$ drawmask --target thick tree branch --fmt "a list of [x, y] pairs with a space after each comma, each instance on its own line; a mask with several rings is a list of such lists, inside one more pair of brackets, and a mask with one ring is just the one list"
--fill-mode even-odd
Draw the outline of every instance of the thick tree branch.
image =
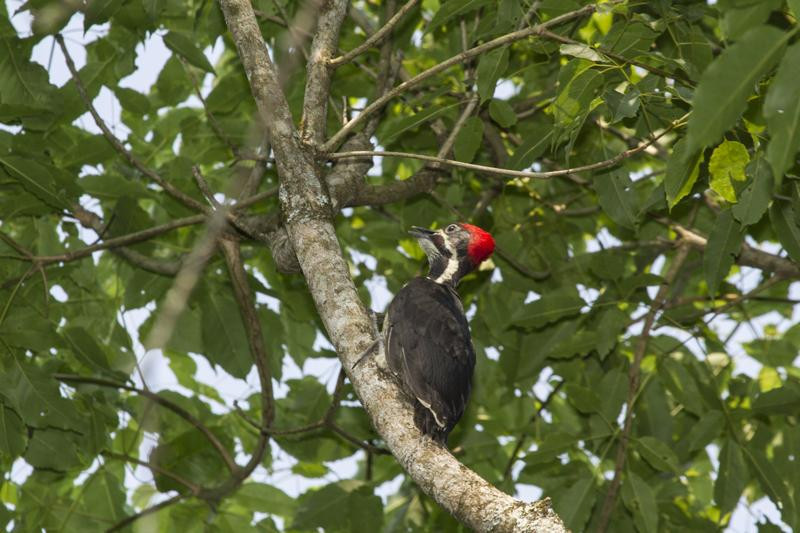
[[332, 75], [332, 70], [329, 64], [331, 58], [337, 49], [340, 29], [347, 11], [349, 0], [327, 0], [322, 4], [315, 35], [313, 39], [307, 69], [307, 78], [303, 108], [302, 129], [301, 134], [303, 142], [316, 146], [321, 145], [324, 140], [327, 120], [327, 104], [330, 92], [330, 86]]
[[360, 45], [348, 52], [329, 61], [329, 65], [335, 68], [347, 63], [373, 46], [380, 44], [384, 38], [388, 35], [404, 16], [418, 4], [420, 0], [410, 0], [399, 9], [381, 28], [371, 35]]
[[313, 158], [307, 147], [300, 144], [293, 127], [284, 95], [280, 90], [274, 68], [266, 52], [249, 0], [220, 0], [226, 22], [235, 42], [259, 109], [270, 132], [281, 182], [279, 195], [289, 236], [311, 293], [328, 334], [350, 378], [376, 429], [402, 466], [423, 490], [469, 527], [481, 531], [562, 531], [564, 526], [545, 501], [534, 504], [525, 504], [498, 490], [463, 465], [446, 450], [420, 434], [414, 425], [411, 407], [391, 379], [381, 374], [372, 360], [351, 370], [360, 353], [373, 342], [371, 322], [355, 288], [331, 221], [331, 203], [324, 189]]
[[458, 54], [428, 69], [399, 85], [369, 105], [356, 117], [349, 122], [327, 141], [321, 148], [321, 152], [330, 152], [336, 149], [350, 133], [373, 113], [382, 107], [390, 100], [429, 78], [456, 65], [495, 49], [539, 33], [544, 30], [592, 13], [598, 8], [594, 3], [574, 11], [563, 14], [536, 26], [507, 34]]
[[[786, 258], [756, 249], [745, 243], [742, 248], [736, 260], [738, 264], [776, 273], [788, 277], [796, 278], [800, 277], [800, 267], [790, 260]], [[707, 239], [699, 234], [676, 223], [670, 221], [666, 221], [687, 243], [693, 247], [701, 250], [705, 250], [707, 243]]]

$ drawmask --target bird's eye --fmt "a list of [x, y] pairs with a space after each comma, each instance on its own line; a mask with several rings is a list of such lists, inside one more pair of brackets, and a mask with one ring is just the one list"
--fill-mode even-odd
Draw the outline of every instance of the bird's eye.
[[452, 224], [448, 226], [445, 231], [448, 233], [452, 233], [458, 229], [458, 227], [456, 224]]

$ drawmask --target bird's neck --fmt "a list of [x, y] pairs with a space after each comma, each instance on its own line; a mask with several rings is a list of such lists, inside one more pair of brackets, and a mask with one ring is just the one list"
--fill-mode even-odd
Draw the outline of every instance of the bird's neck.
[[472, 268], [468, 261], [464, 260], [459, 261], [456, 257], [449, 257], [439, 256], [429, 262], [430, 268], [427, 277], [437, 283], [455, 288], [462, 277], [468, 273]]

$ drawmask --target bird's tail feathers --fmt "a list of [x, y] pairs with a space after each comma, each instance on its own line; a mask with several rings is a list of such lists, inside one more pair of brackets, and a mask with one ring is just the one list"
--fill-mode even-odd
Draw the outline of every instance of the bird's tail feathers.
[[418, 402], [415, 402], [415, 410], [414, 419], [416, 427], [424, 434], [430, 436], [433, 440], [446, 447], [447, 445], [447, 438], [450, 428], [448, 426], [442, 427], [438, 424], [432, 412], [427, 408]]

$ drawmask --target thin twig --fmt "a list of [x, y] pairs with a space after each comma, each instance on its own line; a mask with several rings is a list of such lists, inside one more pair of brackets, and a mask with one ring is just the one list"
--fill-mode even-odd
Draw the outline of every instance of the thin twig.
[[235, 473], [239, 468], [226, 448], [212, 431], [199, 420], [179, 405], [151, 391], [108, 379], [89, 376], [59, 373], [54, 373], [53, 378], [57, 380], [72, 383], [81, 383], [125, 390], [138, 394], [171, 411], [185, 420], [201, 432], [217, 451], [230, 471]]
[[622, 472], [624, 468], [632, 426], [634, 402], [639, 391], [641, 363], [644, 357], [650, 336], [656, 317], [666, 300], [671, 284], [675, 279], [689, 254], [690, 246], [685, 242], [681, 242], [676, 254], [652, 303], [646, 316], [642, 331], [638, 339], [634, 352], [634, 357], [628, 375], [629, 380], [624, 423], [617, 452], [613, 479], [604, 500], [597, 529], [598, 533], [606, 533], [622, 480]]
[[200, 486], [189, 481], [181, 476], [150, 462], [139, 459], [130, 455], [117, 453], [109, 450], [105, 450], [101, 452], [103, 456], [119, 460], [124, 462], [133, 463], [147, 468], [153, 472], [160, 474], [173, 480], [189, 489], [193, 495], [197, 495], [201, 490]]
[[366, 39], [363, 43], [352, 50], [332, 59], [328, 61], [328, 65], [334, 68], [347, 63], [371, 47], [380, 44], [384, 38], [388, 35], [404, 16], [418, 4], [420, 0], [410, 0], [399, 9], [382, 27]]
[[184, 494], [179, 494], [143, 510], [122, 520], [106, 530], [106, 533], [110, 533], [121, 530], [128, 526], [137, 520], [143, 517], [161, 510], [186, 498]]
[[[242, 260], [239, 243], [223, 239], [220, 243], [226, 261], [236, 300], [247, 336], [251, 354], [257, 368], [261, 389], [261, 428], [269, 428], [274, 420], [274, 399], [272, 385], [272, 378], [266, 348], [264, 344], [261, 323], [255, 308], [255, 301], [252, 294]], [[242, 480], [248, 476], [261, 461], [265, 452], [268, 434], [260, 431], [258, 441], [250, 460], [239, 475]]]
[[[521, 433], [505, 467], [502, 478], [504, 481], [508, 479], [511, 473], [513, 466], [517, 459], [517, 457], [523, 446], [525, 441], [529, 435], [529, 431], [526, 429]], [[549, 404], [564, 384], [565, 380], [561, 379], [550, 392], [545, 400], [541, 402], [540, 406], [530, 419], [528, 425], [532, 424], [540, 417], [542, 412], [547, 408]]]
[[145, 165], [134, 156], [110, 130], [95, 108], [89, 95], [79, 76], [73, 60], [66, 47], [63, 36], [56, 34], [55, 38], [61, 49], [74, 82], [80, 95], [96, 124], [111, 145], [133, 166], [157, 184], [174, 198], [193, 210], [204, 211], [204, 206], [199, 202], [181, 191], [165, 180], [157, 173]]
[[160, 348], [165, 346], [172, 334], [180, 314], [184, 311], [190, 295], [200, 278], [206, 264], [213, 254], [217, 240], [225, 230], [228, 211], [227, 206], [220, 206], [208, 222], [205, 231], [195, 244], [192, 250], [186, 257], [181, 267], [165, 297], [158, 313], [153, 327], [144, 343], [146, 349]]
[[448, 166], [467, 169], [494, 175], [506, 176], [517, 178], [547, 179], [587, 171], [602, 169], [614, 166], [624, 160], [643, 151], [680, 124], [682, 119], [673, 123], [659, 134], [631, 149], [626, 150], [609, 159], [581, 166], [544, 172], [517, 171], [489, 166], [469, 163], [427, 155], [390, 151], [358, 151], [340, 152], [327, 154], [327, 158], [333, 160], [360, 157], [400, 157], [421, 160]]
[[455, 65], [460, 64], [471, 58], [476, 57], [500, 47], [537, 34], [546, 29], [593, 13], [598, 8], [594, 3], [574, 11], [563, 14], [539, 25], [510, 33], [502, 36], [458, 54], [424, 71], [399, 85], [367, 106], [363, 111], [335, 134], [321, 147], [321, 152], [330, 152], [337, 148], [351, 132], [373, 113], [383, 107], [385, 103], [423, 81]]
[[694, 87], [694, 82], [681, 72], [677, 72], [671, 73], [632, 58], [628, 58], [598, 46], [594, 46], [545, 30], [538, 34], [546, 38], [560, 43], [584, 46], [612, 60], [620, 63], [633, 65], [648, 71], [663, 78], [678, 79], [690, 87]]
[[115, 248], [141, 242], [175, 229], [200, 223], [206, 220], [206, 215], [196, 215], [174, 220], [171, 222], [125, 235], [108, 239], [107, 240], [72, 251], [54, 255], [44, 256], [35, 256], [25, 259], [44, 265], [60, 262], [68, 262], [87, 257], [96, 251]]
[[192, 174], [199, 189], [209, 203], [214, 209], [218, 209], [220, 205], [216, 199], [207, 182], [203, 176], [198, 166], [194, 165], [192, 168]]

